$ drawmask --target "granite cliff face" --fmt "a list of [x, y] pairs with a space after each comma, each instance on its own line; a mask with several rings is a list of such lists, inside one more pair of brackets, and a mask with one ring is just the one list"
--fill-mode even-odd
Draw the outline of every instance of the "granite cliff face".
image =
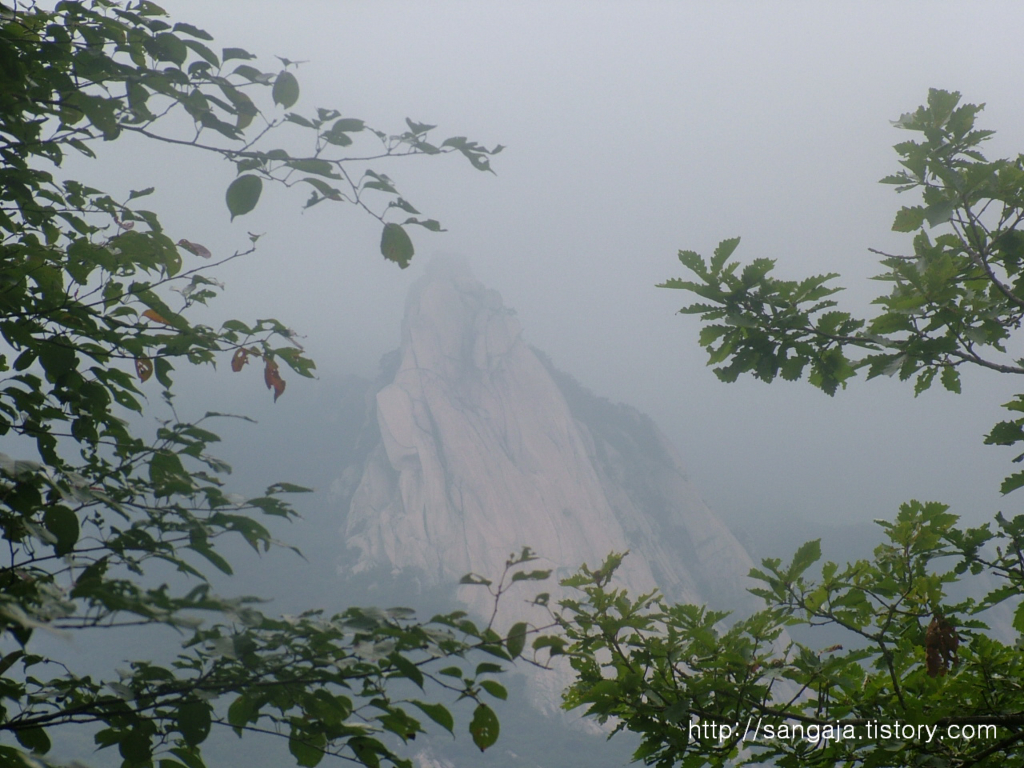
[[[414, 578], [424, 587], [454, 584], [468, 571], [496, 578], [510, 555], [529, 545], [557, 575], [572, 573], [584, 561], [595, 567], [611, 551], [631, 550], [619, 575], [634, 590], [662, 589], [671, 599], [741, 606], [745, 601], [745, 576], [752, 564], [745, 550], [688, 483], [677, 454], [650, 419], [631, 408], [595, 397], [523, 341], [519, 323], [496, 291], [486, 289], [459, 262], [436, 262], [409, 294], [399, 351], [386, 358], [379, 380], [367, 400], [367, 420], [357, 457], [335, 485], [344, 513], [343, 540], [349, 554], [345, 568], [353, 573], [385, 570]], [[462, 587], [458, 596], [473, 609], [486, 609], [487, 596], [480, 588]]]

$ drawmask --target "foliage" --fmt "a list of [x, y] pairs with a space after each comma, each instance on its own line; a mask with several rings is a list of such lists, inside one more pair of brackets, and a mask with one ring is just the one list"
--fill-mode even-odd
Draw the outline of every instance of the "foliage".
[[[767, 763], [783, 766], [998, 766], [1016, 763], [1024, 753], [1024, 702], [1019, 637], [1024, 631], [1024, 515], [964, 530], [944, 504], [904, 503], [894, 522], [879, 521], [886, 538], [869, 561], [820, 565], [820, 542], [804, 543], [788, 565], [770, 558], [751, 573], [764, 608], [726, 628], [726, 614], [691, 605], [668, 605], [655, 593], [634, 598], [609, 584], [620, 555], [565, 582], [581, 594], [563, 603], [562, 621], [577, 678], [566, 694], [566, 707], [587, 706], [587, 713], [643, 735], [636, 757], [659, 767]], [[859, 372], [913, 379], [918, 394], [938, 379], [947, 389], [960, 392], [959, 369], [971, 365], [1003, 373], [1024, 374], [1024, 360], [1010, 360], [1007, 351], [1024, 315], [1024, 233], [1024, 157], [988, 162], [977, 147], [993, 133], [973, 127], [981, 106], [961, 104], [959, 94], [932, 90], [925, 105], [894, 123], [921, 136], [896, 145], [903, 171], [882, 180], [902, 192], [920, 188], [924, 204], [901, 208], [893, 229], [914, 234], [912, 255], [881, 254], [890, 293], [876, 300], [881, 314], [868, 321], [836, 309], [834, 274], [787, 282], [772, 276], [774, 261], [759, 258], [742, 267], [731, 258], [739, 239], [723, 241], [709, 261], [689, 250], [679, 256], [694, 278], [664, 283], [696, 294], [700, 301], [682, 309], [705, 320], [700, 339], [722, 381], [747, 373], [765, 381], [802, 378], [831, 395]], [[819, 650], [791, 639], [786, 630], [796, 625], [839, 628], [850, 640]], [[1024, 418], [998, 423], [985, 441], [1006, 446], [1024, 441]], [[1005, 494], [1024, 484], [1024, 471], [1003, 481]], [[1000, 614], [1013, 611], [1012, 628], [995, 626]], [[1004, 406], [1016, 414], [1024, 409], [1024, 394]]]
[[[891, 283], [891, 292], [874, 300], [883, 311], [869, 321], [837, 309], [834, 273], [790, 281], [772, 277], [775, 261], [761, 257], [742, 267], [731, 259], [740, 239], [723, 240], [709, 261], [692, 251], [680, 251], [679, 258], [697, 280], [670, 279], [662, 287], [688, 290], [703, 299], [680, 310], [705, 320], [700, 339], [719, 378], [730, 383], [746, 372], [763, 381], [806, 379], [831, 396], [861, 370], [870, 378], [885, 375], [914, 380], [915, 395], [927, 390], [937, 378], [948, 391], [960, 392], [960, 368], [973, 366], [1008, 374], [1024, 374], [1024, 360], [1011, 359], [1006, 344], [1024, 317], [1024, 232], [1019, 229], [1024, 213], [1024, 157], [988, 161], [978, 148], [994, 131], [975, 129], [975, 119], [983, 106], [959, 103], [961, 95], [932, 89], [926, 105], [894, 122], [895, 127], [921, 134], [921, 138], [894, 145], [904, 169], [881, 180], [902, 192], [921, 188], [923, 205], [905, 206], [896, 214], [893, 230], [914, 233], [912, 255], [879, 253], [886, 271], [874, 279]], [[1024, 417], [998, 424], [986, 438], [990, 444], [1011, 445], [1024, 441]], [[1024, 484], [1024, 470], [1007, 478], [1002, 487], [1004, 494]], [[1003, 406], [1014, 414], [1024, 411], [1024, 395]], [[943, 230], [933, 236], [930, 227]]]
[[[260, 517], [292, 519], [294, 512], [281, 496], [307, 489], [277, 482], [255, 499], [230, 494], [224, 481], [231, 468], [211, 454], [213, 413], [192, 422], [179, 417], [172, 395], [174, 366], [230, 360], [234, 372], [256, 359], [275, 400], [285, 392], [282, 366], [309, 378], [314, 368], [290, 329], [275, 319], [225, 322], [219, 329], [191, 321], [197, 305], [208, 304], [223, 288], [209, 270], [255, 248], [217, 258], [199, 242], [166, 234], [156, 214], [137, 206], [153, 189], [134, 190], [122, 202], [60, 172], [68, 151], [95, 158], [94, 145], [132, 135], [213, 155], [234, 164], [237, 174], [224, 196], [231, 218], [251, 213], [268, 181], [310, 190], [307, 207], [327, 202], [353, 204], [382, 223], [381, 254], [404, 267], [414, 253], [408, 226], [441, 229], [398, 194], [394, 181], [366, 164], [398, 156], [462, 153], [476, 169], [489, 170], [490, 151], [460, 136], [431, 144], [432, 126], [408, 120], [408, 130], [392, 136], [329, 108], [307, 115], [289, 111], [300, 99], [296, 63], [284, 59], [278, 72], [262, 72], [240, 47], [213, 51], [210, 34], [187, 23], [172, 23], [153, 2], [0, 6], [0, 429], [6, 453], [0, 455], [0, 525], [9, 560], [0, 567], [0, 729], [0, 756], [7, 764], [46, 763], [52, 735], [83, 728], [101, 748], [117, 747], [123, 766], [202, 767], [202, 748], [214, 726], [284, 736], [298, 765], [313, 766], [327, 753], [369, 766], [410, 764], [394, 750], [423, 731], [423, 716], [451, 732], [455, 722], [446, 704], [392, 695], [393, 683], [477, 702], [469, 729], [481, 750], [497, 739], [498, 723], [486, 698], [501, 694], [493, 662], [464, 672], [458, 659], [476, 648], [508, 662], [522, 650], [522, 634], [504, 638], [455, 614], [419, 624], [408, 610], [351, 609], [333, 617], [313, 610], [293, 618], [270, 618], [255, 599], [214, 595], [205, 575], [209, 568], [232, 573], [218, 543], [232, 533], [263, 553], [275, 544]], [[163, 663], [139, 660], [105, 675], [40, 651], [39, 633], [79, 637], [86, 647], [121, 628], [159, 627], [186, 638], [179, 654]], [[167, 416], [150, 435], [137, 424], [158, 390]], [[526, 554], [509, 564], [517, 579]]]
[[[586, 570], [564, 583], [582, 591], [582, 598], [563, 601], [563, 619], [577, 680], [566, 693], [566, 707], [586, 706], [587, 714], [640, 734], [644, 740], [635, 757], [657, 766], [735, 765], [771, 761], [780, 766], [833, 765], [900, 766], [1004, 765], [1022, 750], [1024, 715], [1019, 685], [1024, 666], [1016, 647], [993, 640], [980, 614], [1024, 590], [1024, 571], [1018, 553], [1024, 541], [1022, 522], [998, 519], [995, 533], [986, 526], [961, 532], [943, 504], [911, 502], [902, 506], [896, 521], [881, 523], [887, 539], [870, 559], [848, 564], [825, 563], [817, 579], [807, 573], [821, 557], [817, 540], [804, 544], [788, 565], [771, 558], [752, 573], [765, 608], [724, 628], [727, 614], [692, 605], [668, 605], [657, 594], [633, 598], [608, 583], [621, 556], [614, 556], [596, 572]], [[817, 649], [789, 640], [785, 630], [793, 625], [834, 626], [849, 633], [848, 643]], [[948, 589], [967, 573], [984, 573], [997, 583], [979, 577], [984, 598], [951, 599]], [[996, 539], [1003, 545], [996, 555], [985, 554], [983, 546]], [[889, 730], [900, 724], [913, 727], [913, 735]], [[1020, 609], [1013, 626], [1024, 630]]]

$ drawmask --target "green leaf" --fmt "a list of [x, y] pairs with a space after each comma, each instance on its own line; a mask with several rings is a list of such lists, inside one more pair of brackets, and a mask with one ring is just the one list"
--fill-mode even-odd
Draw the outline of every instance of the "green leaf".
[[479, 704], [476, 708], [469, 728], [472, 738], [476, 746], [483, 752], [495, 743], [499, 735], [499, 722], [497, 716], [487, 705]]
[[[418, 215], [420, 213], [414, 207], [402, 198], [398, 198], [397, 200], [389, 203], [388, 207], [395, 207], [412, 214]], [[405, 222], [413, 221], [413, 218]]]
[[144, 765], [152, 759], [152, 738], [149, 732], [138, 726], [127, 731], [119, 741], [119, 750], [127, 763], [138, 765]]
[[289, 750], [295, 758], [298, 765], [304, 768], [313, 768], [321, 762], [324, 756], [324, 747], [326, 743], [326, 737], [322, 734], [298, 733], [293, 730], [288, 742]]
[[323, 134], [324, 139], [330, 143], [339, 146], [350, 146], [354, 141], [348, 135], [349, 132], [358, 132], [363, 130], [365, 126], [364, 121], [353, 119], [338, 119], [327, 132]]
[[179, 456], [171, 451], [163, 449], [153, 453], [149, 463], [149, 477], [153, 487], [153, 492], [160, 496], [171, 496], [177, 494], [189, 494], [193, 489], [193, 480], [191, 475], [184, 467]]
[[238, 65], [232, 73], [240, 75], [253, 82], [262, 85], [268, 85], [273, 81], [274, 76], [263, 72], [249, 65]]
[[1015, 610], [1012, 622], [1012, 627], [1024, 636], [1024, 603], [1019, 603]]
[[63, 343], [47, 343], [39, 346], [38, 351], [39, 359], [46, 373], [49, 380], [56, 382], [67, 374], [77, 369], [78, 360], [73, 347]]
[[276, 493], [313, 493], [314, 489], [292, 483], [284, 482], [277, 482], [267, 488], [265, 493], [268, 495]]
[[1001, 494], [1005, 495], [1008, 494], [1024, 485], [1024, 471], [1020, 471], [1012, 474], [1004, 479], [1001, 484], [1000, 489]]
[[441, 726], [454, 735], [454, 718], [446, 707], [442, 705], [428, 703], [417, 700], [410, 700], [410, 702], [421, 710], [434, 722]]
[[414, 248], [411, 240], [401, 225], [393, 223], [386, 223], [383, 229], [380, 248], [383, 256], [387, 259], [396, 263], [403, 269], [407, 267], [414, 254]]
[[339, 118], [331, 127], [331, 131], [354, 132], [362, 132], [365, 128], [365, 123], [363, 120], [351, 118]]
[[290, 108], [298, 101], [299, 95], [299, 85], [298, 81], [292, 73], [285, 70], [280, 72], [275, 80], [272, 90], [272, 97], [275, 103], [280, 105], [286, 109]]
[[506, 700], [508, 696], [507, 690], [499, 682], [492, 680], [484, 680], [480, 682], [480, 686], [490, 694], [496, 698], [503, 700]]
[[432, 219], [427, 219], [423, 220], [412, 217], [410, 217], [403, 222], [404, 225], [414, 224], [425, 228], [434, 232], [441, 232], [446, 231], [441, 226], [439, 221]]
[[509, 654], [513, 659], [520, 656], [525, 646], [528, 630], [528, 625], [522, 621], [513, 625], [509, 630], [506, 642], [506, 646]]
[[437, 127], [436, 125], [425, 124], [414, 121], [409, 118], [406, 118], [406, 122], [413, 134], [419, 135], [420, 134], [425, 133]]
[[341, 200], [341, 191], [333, 187], [322, 180], [312, 177], [306, 177], [300, 180], [311, 185], [324, 197], [333, 200]]
[[15, 729], [14, 732], [15, 737], [22, 746], [36, 754], [46, 754], [51, 748], [51, 741], [43, 728], [38, 727], [32, 728]]
[[249, 723], [254, 722], [258, 719], [258, 712], [255, 701], [248, 694], [242, 694], [232, 702], [228, 709], [227, 718], [229, 723], [235, 730], [240, 739], [243, 733], [242, 728]]
[[362, 181], [362, 187], [366, 189], [374, 189], [382, 191], [389, 194], [397, 194], [397, 191], [389, 178], [383, 174], [378, 174], [368, 169], [364, 174], [364, 178], [369, 177], [374, 181]]
[[961, 99], [961, 93], [956, 91], [951, 92], [940, 89], [930, 88], [927, 99], [928, 103], [928, 108], [931, 113], [932, 124], [940, 126], [946, 123]]
[[287, 161], [286, 165], [299, 171], [307, 173], [311, 173], [338, 179], [342, 178], [339, 174], [334, 171], [334, 166], [329, 162], [325, 160], [315, 159], [296, 159]]
[[388, 658], [402, 676], [411, 681], [423, 690], [425, 679], [423, 673], [415, 664], [399, 653], [395, 653]]
[[211, 709], [209, 704], [203, 701], [194, 699], [185, 702], [180, 706], [177, 715], [177, 729], [182, 735], [186, 743], [190, 746], [195, 746], [205, 741], [209, 734], [211, 726]]
[[942, 369], [940, 378], [943, 385], [947, 390], [960, 394], [961, 390], [960, 378], [958, 370], [951, 365]]
[[23, 650], [16, 650], [4, 656], [0, 660], [0, 675], [3, 675], [14, 664], [25, 655]]
[[821, 558], [820, 538], [815, 540], [809, 541], [800, 546], [795, 554], [787, 572], [787, 577], [792, 580], [800, 575]]
[[251, 60], [256, 58], [256, 56], [241, 48], [229, 47], [222, 50], [222, 60], [226, 61], [233, 59]]
[[526, 581], [542, 581], [548, 579], [551, 573], [550, 569], [546, 570], [520, 571], [514, 572], [511, 578], [511, 582]]
[[996, 424], [985, 438], [985, 444], [1006, 445], [1012, 445], [1017, 442], [1024, 440], [1024, 424], [1020, 421], [1009, 422], [1005, 421]]
[[711, 273], [718, 274], [728, 259], [736, 249], [740, 242], [740, 237], [735, 237], [721, 242], [715, 250], [710, 263]]
[[911, 232], [917, 230], [922, 226], [925, 219], [925, 209], [921, 206], [915, 206], [910, 208], [904, 207], [898, 212], [892, 226], [892, 230], [898, 232]]
[[233, 570], [229, 562], [206, 544], [200, 543], [193, 543], [190, 548], [215, 566], [218, 570], [227, 575], [233, 575]]
[[286, 114], [285, 119], [288, 121], [307, 128], [315, 128], [315, 125], [308, 119], [294, 112]]
[[263, 182], [260, 177], [252, 175], [243, 175], [234, 180], [229, 186], [226, 193], [226, 201], [232, 220], [237, 216], [246, 214], [254, 209], [258, 202], [262, 191]]
[[190, 35], [195, 38], [208, 41], [212, 41], [213, 37], [206, 31], [193, 25], [186, 23], [180, 22], [173, 25], [173, 31], [177, 32], [180, 31]]
[[61, 506], [53, 506], [48, 508], [44, 514], [44, 526], [55, 537], [54, 552], [59, 556], [66, 555], [72, 551], [80, 536], [80, 532], [78, 516], [68, 508]]
[[207, 768], [205, 764], [199, 756], [196, 750], [178, 747], [170, 748], [170, 753], [177, 757], [189, 768]]
[[954, 211], [957, 207], [957, 203], [952, 200], [944, 200], [930, 206], [924, 211], [924, 215], [930, 227], [934, 227], [949, 221]]
[[152, 38], [149, 42], [149, 49], [154, 58], [163, 61], [169, 61], [180, 67], [184, 64], [188, 56], [188, 49], [182, 40], [170, 33], [161, 33]]

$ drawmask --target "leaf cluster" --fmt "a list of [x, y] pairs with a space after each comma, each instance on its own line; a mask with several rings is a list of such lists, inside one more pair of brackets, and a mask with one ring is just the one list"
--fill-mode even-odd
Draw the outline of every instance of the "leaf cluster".
[[[1024, 516], [996, 516], [993, 524], [963, 529], [944, 504], [911, 501], [891, 521], [879, 520], [885, 539], [869, 559], [846, 564], [822, 563], [818, 540], [801, 545], [789, 563], [769, 558], [750, 573], [763, 609], [727, 625], [726, 615], [691, 605], [669, 605], [656, 594], [632, 597], [608, 581], [621, 557], [567, 581], [582, 597], [562, 602], [562, 621], [577, 680], [565, 695], [566, 705], [643, 736], [636, 758], [657, 766], [715, 766], [771, 763], [780, 766], [992, 766], [1012, 764], [1024, 753], [1024, 704], [1019, 639], [1012, 645], [998, 626], [1000, 612], [1013, 611], [1012, 634], [1024, 634]], [[1011, 353], [1024, 308], [1021, 222], [1024, 217], [1024, 157], [989, 161], [979, 149], [993, 132], [974, 128], [981, 105], [961, 104], [960, 94], [931, 89], [927, 103], [893, 124], [918, 136], [895, 146], [902, 170], [882, 180], [902, 193], [919, 191], [922, 203], [899, 210], [892, 229], [913, 234], [912, 254], [879, 253], [889, 292], [875, 300], [880, 314], [864, 320], [838, 308], [834, 273], [792, 281], [774, 277], [775, 261], [759, 258], [744, 266], [732, 259], [739, 238], [723, 241], [708, 261], [692, 250], [678, 253], [693, 279], [673, 279], [662, 285], [694, 294], [698, 301], [681, 309], [705, 321], [699, 337], [719, 378], [730, 383], [745, 373], [767, 382], [804, 379], [831, 396], [859, 373], [912, 380], [917, 395], [939, 380], [946, 389], [960, 393], [960, 370], [969, 365], [1010, 375], [1024, 373], [1024, 361]], [[830, 628], [849, 639], [822, 649], [791, 639], [796, 629]], [[1024, 418], [997, 423], [985, 442], [1012, 446], [1024, 442]], [[1024, 471], [1003, 480], [1004, 494], [1024, 485]], [[1004, 406], [1014, 417], [1024, 411], [1020, 394]], [[912, 733], [881, 729], [910, 723]]]
[[[311, 190], [306, 208], [326, 201], [353, 204], [380, 221], [383, 227], [382, 254], [405, 268], [414, 252], [404, 227], [415, 225], [440, 232], [439, 221], [421, 217], [386, 174], [375, 171], [367, 164], [393, 157], [460, 153], [478, 170], [491, 171], [490, 158], [504, 147], [489, 149], [462, 136], [436, 141], [430, 136], [436, 126], [406, 120], [408, 129], [392, 135], [335, 109], [319, 108], [307, 115], [291, 110], [300, 100], [299, 63], [280, 58], [282, 69], [263, 72], [253, 54], [241, 48], [227, 47], [215, 52], [210, 34], [188, 23], [171, 23], [159, 5], [146, 1], [124, 5], [104, 0], [91, 3], [66, 2], [49, 11], [33, 2], [5, 13], [0, 30], [0, 107], [5, 115], [0, 150], [6, 169], [7, 202], [30, 200], [35, 185], [51, 186], [43, 196], [58, 207], [30, 205], [33, 225], [52, 219], [45, 232], [57, 237], [55, 215], [74, 225], [74, 205], [61, 217], [64, 194], [47, 171], [32, 167], [35, 159], [44, 159], [58, 167], [69, 150], [95, 157], [91, 144], [96, 140], [113, 141], [127, 133], [216, 155], [234, 166], [237, 177], [227, 188], [226, 203], [232, 218], [251, 212], [259, 202], [266, 181]], [[0, 221], [10, 225], [28, 211], [17, 204], [1, 208]]]
[[[311, 378], [316, 368], [293, 331], [276, 319], [229, 320], [216, 327], [195, 321], [197, 305], [210, 304], [225, 287], [210, 274], [216, 266], [253, 252], [258, 236], [234, 254], [217, 256], [193, 238], [168, 235], [155, 212], [139, 207], [154, 189], [134, 190], [121, 200], [62, 173], [68, 152], [95, 158], [94, 145], [130, 134], [216, 156], [235, 166], [225, 200], [232, 219], [253, 211], [267, 182], [313, 189], [307, 207], [326, 201], [355, 204], [383, 224], [382, 255], [405, 267], [414, 253], [407, 225], [441, 230], [402, 197], [392, 181], [366, 164], [403, 155], [461, 153], [476, 169], [489, 170], [490, 150], [459, 136], [432, 145], [429, 126], [409, 121], [407, 131], [392, 136], [334, 110], [318, 109], [312, 117], [290, 112], [301, 96], [295, 61], [267, 73], [243, 48], [214, 49], [210, 34], [185, 22], [173, 23], [155, 3], [94, 1], [0, 6], [0, 439], [0, 529], [7, 558], [0, 566], [0, 733], [12, 737], [0, 744], [4, 762], [36, 765], [46, 762], [54, 729], [88, 727], [99, 748], [117, 752], [124, 767], [203, 768], [202, 746], [217, 725], [244, 734], [283, 735], [297, 764], [311, 767], [330, 754], [367, 766], [410, 765], [397, 746], [425, 731], [420, 715], [452, 732], [455, 718], [433, 694], [476, 701], [470, 732], [482, 750], [498, 736], [498, 721], [486, 698], [504, 698], [494, 662], [463, 673], [462, 657], [480, 650], [510, 661], [521, 654], [528, 628], [517, 626], [508, 638], [451, 615], [422, 623], [407, 609], [352, 609], [330, 618], [314, 610], [289, 619], [265, 616], [256, 598], [225, 598], [212, 592], [208, 572], [233, 572], [220, 547], [225, 537], [239, 537], [260, 554], [276, 546], [267, 521], [296, 517], [286, 497], [309, 489], [277, 482], [253, 498], [229, 492], [229, 466], [215, 455], [217, 412], [192, 421], [179, 415], [173, 392], [175, 368], [227, 361], [237, 374], [255, 360], [276, 401], [285, 391], [284, 369]], [[165, 662], [137, 661], [107, 678], [82, 672], [68, 660], [38, 653], [38, 633], [74, 635], [86, 645], [119, 627], [161, 627], [186, 638], [179, 654]], [[391, 692], [399, 679], [427, 692], [423, 700], [398, 698]], [[166, 414], [151, 431], [138, 426], [155, 401]], [[161, 585], [158, 573], [178, 576]]]
[[[561, 619], [577, 681], [565, 692], [566, 708], [584, 707], [586, 714], [642, 736], [635, 758], [656, 766], [780, 765], [960, 766], [1005, 765], [1022, 751], [1024, 704], [1019, 683], [1024, 670], [1016, 647], [991, 638], [986, 611], [1020, 596], [1024, 575], [1020, 558], [1024, 517], [1009, 521], [999, 517], [997, 528], [961, 529], [943, 504], [908, 502], [894, 521], [879, 521], [886, 538], [871, 558], [842, 566], [826, 561], [815, 577], [811, 570], [821, 559], [817, 540], [804, 544], [787, 564], [771, 558], [750, 573], [764, 608], [727, 626], [727, 614], [692, 605], [669, 605], [657, 593], [633, 597], [608, 583], [622, 556], [613, 556], [598, 573], [585, 570], [563, 583], [578, 590], [580, 597], [563, 601]], [[791, 640], [788, 631], [797, 626], [835, 628], [847, 633], [850, 642], [819, 649]], [[935, 727], [938, 738], [881, 737], [878, 725], [900, 722]], [[959, 580], [983, 573], [989, 576], [982, 598], [953, 599], [949, 592]], [[847, 729], [841, 738], [821, 738], [826, 726]], [[978, 738], [952, 738], [956, 728], [973, 728]], [[1024, 631], [1019, 602], [1013, 627]], [[765, 722], [773, 727], [771, 738], [763, 736]]]
[[[921, 192], [921, 204], [901, 207], [892, 225], [896, 232], [914, 233], [911, 254], [879, 253], [884, 271], [876, 279], [889, 285], [889, 292], [874, 300], [881, 313], [868, 320], [837, 309], [835, 273], [794, 281], [774, 278], [775, 260], [757, 259], [742, 267], [731, 258], [739, 239], [725, 240], [709, 261], [692, 251], [680, 251], [679, 258], [695, 279], [671, 279], [661, 286], [689, 291], [701, 299], [680, 311], [700, 316], [705, 324], [699, 337], [719, 378], [730, 382], [746, 372], [768, 383], [779, 376], [791, 381], [803, 378], [831, 396], [860, 371], [870, 378], [884, 375], [912, 381], [918, 395], [938, 380], [947, 391], [960, 392], [960, 370], [972, 366], [1009, 374], [1024, 374], [1024, 359], [1013, 358], [1011, 341], [1024, 316], [1024, 234], [1019, 230], [1024, 214], [1024, 156], [988, 161], [980, 147], [994, 132], [975, 128], [975, 122], [984, 105], [961, 104], [960, 93], [931, 89], [926, 104], [894, 121], [896, 127], [919, 135], [895, 146], [902, 170], [881, 180], [901, 193]], [[1021, 443], [1024, 420], [1014, 419], [999, 423], [986, 439], [990, 444], [1013, 445]], [[1024, 472], [1017, 472], [1005, 480], [1002, 489], [1005, 494], [1024, 484]], [[1005, 407], [1019, 413], [1019, 397]]]

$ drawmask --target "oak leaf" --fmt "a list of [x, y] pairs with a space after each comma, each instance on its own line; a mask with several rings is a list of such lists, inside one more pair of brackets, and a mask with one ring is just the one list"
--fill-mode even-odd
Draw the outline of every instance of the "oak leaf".
[[925, 639], [927, 672], [930, 677], [945, 676], [951, 665], [955, 666], [958, 662], [957, 652], [959, 645], [959, 638], [951, 623], [941, 613], [935, 613], [927, 629]]

